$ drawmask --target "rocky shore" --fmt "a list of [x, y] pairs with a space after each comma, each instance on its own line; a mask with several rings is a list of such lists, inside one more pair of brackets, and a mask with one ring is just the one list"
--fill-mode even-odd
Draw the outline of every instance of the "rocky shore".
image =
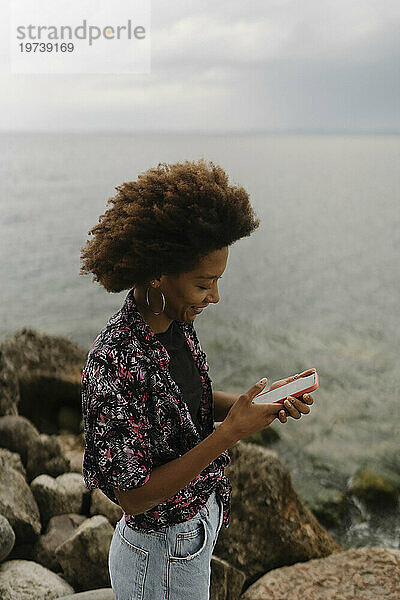
[[[82, 476], [83, 440], [79, 383], [87, 352], [65, 338], [41, 334], [33, 330], [24, 329], [4, 339], [0, 347], [0, 600], [47, 600], [55, 598], [97, 600], [113, 599], [106, 560], [115, 525], [123, 511], [98, 490], [86, 491]], [[342, 549], [334, 532], [348, 520], [354, 498], [368, 506], [395, 509], [398, 505], [400, 481], [369, 469], [360, 470], [349, 480], [324, 465], [307, 462], [298, 449], [287, 447], [271, 428], [238, 443], [230, 451], [232, 461], [225, 471], [233, 486], [231, 523], [229, 529], [222, 528], [212, 558], [211, 600], [298, 600], [382, 598], [400, 599], [400, 551], [377, 546]]]

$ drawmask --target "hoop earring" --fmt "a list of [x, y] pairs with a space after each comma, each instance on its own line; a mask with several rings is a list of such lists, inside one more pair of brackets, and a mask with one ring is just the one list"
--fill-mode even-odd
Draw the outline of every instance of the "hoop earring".
[[162, 300], [163, 304], [161, 312], [155, 312], [150, 308], [149, 295], [149, 290], [150, 286], [148, 286], [146, 292], [146, 301], [147, 305], [153, 314], [156, 316], [160, 315], [164, 310], [165, 306], [166, 303], [164, 294], [163, 293], [161, 289], [160, 291], [162, 296]]

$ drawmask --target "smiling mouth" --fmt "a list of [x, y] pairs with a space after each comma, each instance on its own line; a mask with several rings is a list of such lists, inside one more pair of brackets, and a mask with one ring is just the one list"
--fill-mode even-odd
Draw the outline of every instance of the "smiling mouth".
[[197, 307], [193, 306], [191, 307], [193, 311], [197, 314], [201, 313], [202, 311], [205, 307]]

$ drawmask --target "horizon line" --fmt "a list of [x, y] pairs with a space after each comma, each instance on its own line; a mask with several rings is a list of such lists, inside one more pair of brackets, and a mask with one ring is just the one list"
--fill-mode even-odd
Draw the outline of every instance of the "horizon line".
[[381, 129], [372, 129], [368, 130], [358, 129], [324, 129], [287, 129], [265, 130], [231, 130], [221, 131], [187, 130], [183, 131], [177, 130], [131, 130], [109, 129], [105, 130], [97, 129], [67, 129], [63, 130], [29, 129], [0, 130], [0, 135], [21, 134], [69, 135], [77, 135], [81, 134], [88, 135], [173, 135], [226, 136], [265, 135], [388, 135], [392, 136], [400, 135], [400, 129], [393, 129], [389, 130]]

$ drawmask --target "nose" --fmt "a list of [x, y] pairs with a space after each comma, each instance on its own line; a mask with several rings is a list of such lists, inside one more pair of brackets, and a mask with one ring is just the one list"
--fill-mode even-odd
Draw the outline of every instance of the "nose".
[[218, 303], [220, 298], [218, 291], [218, 287], [216, 281], [215, 284], [213, 286], [212, 291], [208, 294], [207, 299], [208, 302], [211, 303]]

